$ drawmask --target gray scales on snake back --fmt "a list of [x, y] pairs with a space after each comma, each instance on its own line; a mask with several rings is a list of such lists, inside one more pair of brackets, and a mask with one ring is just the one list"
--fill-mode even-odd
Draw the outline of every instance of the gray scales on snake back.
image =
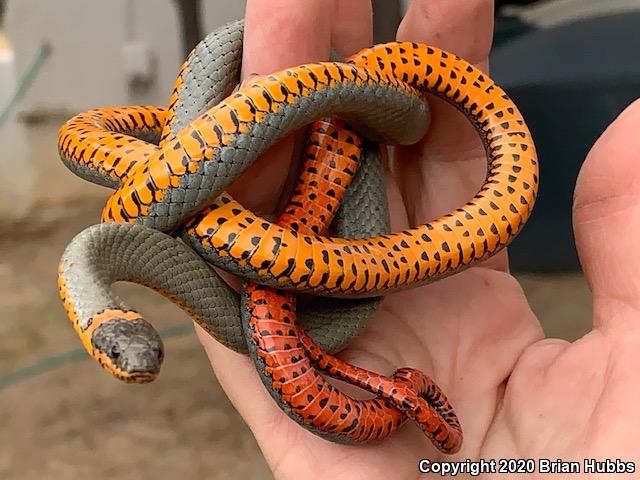
[[[149, 169], [132, 169], [133, 174], [148, 178], [143, 191], [134, 186], [133, 204], [127, 204], [127, 198], [114, 196], [104, 215], [106, 219], [132, 219], [139, 213], [142, 223], [170, 230], [189, 214], [207, 205], [205, 201], [218, 194], [233, 179], [225, 160], [232, 157], [235, 171], [240, 170], [267, 148], [266, 138], [272, 140], [312, 120], [308, 115], [334, 112], [338, 106], [349, 119], [361, 120], [369, 127], [368, 131], [384, 136], [387, 127], [399, 142], [411, 143], [423, 134], [418, 127], [409, 133], [404, 126], [408, 124], [419, 126], [426, 124], [426, 110], [419, 90], [423, 88], [448, 100], [459, 108], [471, 118], [485, 141], [489, 155], [490, 168], [487, 182], [473, 201], [451, 214], [412, 231], [381, 237], [376, 247], [371, 240], [351, 243], [352, 247], [344, 246], [345, 256], [351, 263], [354, 277], [358, 272], [349, 250], [356, 250], [358, 254], [388, 247], [391, 268], [383, 258], [379, 266], [375, 261], [376, 256], [369, 256], [371, 272], [384, 268], [393, 277], [383, 282], [384, 274], [377, 273], [369, 279], [375, 280], [371, 293], [412, 283], [424, 283], [465, 268], [502, 248], [522, 226], [529, 214], [535, 195], [537, 164], [528, 132], [517, 111], [502, 91], [480, 72], [454, 56], [435, 49], [414, 44], [390, 44], [372, 49], [355, 57], [354, 64], [378, 62], [372, 69], [363, 71], [352, 65], [344, 67], [339, 64], [313, 65], [288, 70], [279, 77], [269, 76], [264, 83], [274, 85], [280, 82], [280, 95], [284, 95], [284, 100], [273, 100], [277, 95], [266, 86], [256, 84], [249, 87], [252, 92], [262, 92], [262, 99], [239, 92], [231, 96], [229, 102], [237, 101], [235, 110], [225, 105], [217, 109], [219, 130], [207, 131], [202, 126], [211, 122], [213, 110], [193, 121], [181, 133], [190, 132], [191, 138], [177, 136], [165, 128], [160, 157], [179, 182], [166, 187], [153, 183], [157, 179]], [[104, 130], [92, 138], [95, 144], [113, 135], [113, 122], [110, 126], [99, 111], [71, 120], [61, 132], [61, 151], [63, 158], [78, 174], [93, 178], [97, 176], [91, 168], [91, 158], [83, 157], [87, 150], [78, 150], [84, 139], [78, 137], [87, 133], [86, 123], [100, 127]], [[82, 288], [73, 288], [65, 278], [75, 279], [69, 268], [76, 264], [68, 259], [68, 253], [61, 265], [61, 289], [71, 316], [89, 351], [96, 346], [89, 337], [89, 333], [99, 338], [101, 346], [113, 340], [113, 333], [99, 335], [100, 322], [88, 322], [96, 319], [95, 305], [83, 295]], [[132, 112], [121, 109], [114, 114], [120, 117], [116, 130], [147, 135], [162, 125], [155, 112]], [[191, 67], [205, 71], [206, 67], [186, 63], [172, 106], [178, 108], [168, 114], [171, 126], [177, 121], [189, 124], [187, 113], [181, 113], [180, 105], [190, 106], [182, 97], [189, 81], [196, 85], [199, 79], [195, 74], [189, 77]], [[171, 153], [183, 147], [193, 152], [199, 148], [203, 149], [204, 160], [194, 171], [178, 172], [180, 165], [172, 162]], [[409, 245], [422, 230], [422, 243], [430, 243], [429, 235], [438, 234], [444, 241], [436, 247], [422, 244], [416, 241], [418, 255], [414, 272], [399, 264], [406, 263], [405, 252], [414, 247]], [[438, 57], [441, 69], [447, 67], [460, 78], [455, 89], [431, 66], [430, 57]], [[222, 254], [216, 263], [235, 265], [234, 271], [244, 271], [237, 258], [233, 258], [232, 245], [222, 245]], [[467, 241], [449, 242], [450, 232], [463, 234], [470, 223], [481, 226], [476, 234]], [[126, 154], [135, 141], [121, 136], [105, 156], [108, 161], [110, 153]], [[474, 91], [480, 97], [485, 96], [487, 101], [480, 104], [461, 93], [460, 86], [467, 76], [475, 79], [466, 89]], [[236, 43], [240, 41], [241, 33], [237, 24], [223, 31], [220, 38], [230, 39], [235, 31]], [[499, 136], [517, 136], [504, 153], [495, 153], [503, 147], [499, 140]], [[246, 115], [255, 119], [243, 133], [240, 128], [243, 107]], [[222, 148], [210, 150], [207, 134], [216, 136]], [[322, 245], [323, 237], [300, 237], [300, 241]], [[237, 133], [225, 131], [224, 118], [225, 113], [235, 127]], [[277, 113], [263, 112], [255, 106], [266, 101]], [[339, 294], [350, 276], [346, 274], [347, 280], [339, 275], [336, 289]], [[118, 166], [110, 165], [110, 182], [116, 183]], [[73, 307], [77, 296], [79, 306], [89, 308], [79, 316]], [[158, 190], [163, 190], [160, 203], [147, 199], [148, 194], [154, 197]], [[138, 150], [148, 156], [157, 154], [145, 144]], [[232, 39], [217, 50], [220, 55], [230, 49]], [[299, 277], [300, 283], [309, 283], [313, 272]], [[131, 187], [133, 181], [130, 177], [123, 180], [125, 190]], [[496, 109], [501, 119], [497, 124], [490, 111]], [[459, 255], [454, 259], [451, 246], [457, 243]], [[108, 303], [111, 311], [120, 310], [119, 303]], [[494, 210], [489, 220], [480, 218], [488, 210]], [[219, 180], [223, 184], [212, 191], [210, 184]], [[104, 161], [95, 169], [100, 175], [104, 173]], [[505, 174], [504, 167], [513, 164], [513, 173]], [[312, 81], [316, 88], [309, 88], [301, 78]], [[414, 53], [411, 61], [406, 61], [407, 51]], [[391, 77], [389, 67], [402, 78]], [[221, 197], [224, 205], [232, 203], [227, 197]], [[327, 258], [340, 252], [334, 248], [333, 252], [327, 252]], [[202, 188], [194, 188], [193, 182], [200, 181]], [[143, 320], [128, 318], [132, 325]], [[307, 267], [313, 271], [314, 262], [307, 262]], [[125, 162], [115, 154], [121, 168]], [[107, 353], [101, 360], [114, 360]], [[298, 83], [293, 85], [287, 75], [296, 79]], [[102, 284], [107, 285], [110, 280], [107, 274]], [[225, 137], [228, 133], [233, 139], [225, 143]], [[122, 120], [128, 114], [131, 123]], [[259, 138], [271, 132], [273, 137]], [[269, 121], [279, 121], [275, 128]], [[129, 171], [121, 169], [122, 178]], [[93, 227], [96, 232], [107, 227]], [[255, 275], [255, 265], [248, 270]], [[85, 129], [79, 133], [78, 123]], [[371, 312], [371, 304], [363, 308]], [[242, 98], [247, 105], [238, 105]], [[212, 72], [219, 73], [219, 67], [215, 67]], [[210, 100], [204, 108], [216, 102]], [[411, 82], [421, 87], [414, 89]], [[252, 251], [249, 260], [255, 259]], [[277, 276], [270, 277], [271, 284]], [[446, 218], [452, 218], [450, 226]], [[192, 235], [189, 242], [195, 244]], [[192, 165], [184, 164], [186, 170]], [[263, 122], [257, 121], [260, 114]]]
[[[67, 296], [72, 298], [78, 314], [85, 322], [106, 310], [130, 310], [112, 291], [111, 286], [115, 281], [125, 280], [149, 286], [181, 306], [207, 331], [228, 347], [242, 353], [249, 353], [241, 322], [239, 297], [203, 260], [181, 241], [161, 232], [135, 224], [104, 223], [86, 229], [70, 243], [61, 261], [61, 271], [66, 280]], [[183, 67], [182, 82], [172, 106], [174, 114], [165, 135], [177, 133], [198, 115], [208, 110], [229, 95], [238, 84], [240, 70], [242, 27], [238, 24], [226, 26], [211, 34], [199, 43]], [[389, 225], [384, 186], [384, 177], [376, 145], [368, 145], [362, 163], [348, 189], [335, 221], [334, 234], [348, 238], [358, 238], [388, 233]], [[164, 357], [161, 339], [153, 327], [142, 319], [109, 322], [92, 334], [91, 347], [112, 356], [115, 364], [137, 381], [147, 381], [154, 378]], [[318, 298], [299, 310], [298, 320], [304, 329], [327, 351], [336, 351], [342, 348], [365, 327], [367, 321], [377, 307], [378, 299], [348, 300], [333, 300]], [[88, 180], [106, 186], [117, 187], [119, 182], [107, 175], [69, 160], [62, 155], [63, 161], [75, 173]], [[134, 136], [151, 141], [159, 141], [157, 131], [151, 129], [127, 132]]]
[[[67, 288], [77, 288], [78, 292], [69, 292], [86, 311], [78, 313], [87, 321], [102, 310], [122, 308], [123, 304], [111, 291], [110, 284], [120, 280], [133, 281], [159, 290], [195, 315], [199, 322], [221, 342], [238, 352], [248, 353], [241, 326], [238, 294], [228, 287], [206, 263], [182, 242], [149, 228], [137, 228], [130, 224], [104, 223], [88, 228], [71, 242], [62, 259], [61, 268], [66, 269]], [[242, 38], [242, 22], [225, 26], [209, 35], [196, 47], [182, 69], [183, 86], [177, 89], [177, 100], [174, 104], [175, 113], [167, 131], [175, 134], [196, 117], [221, 101], [235, 89], [239, 81]], [[352, 239], [389, 232], [389, 228], [383, 175], [375, 147], [368, 147], [363, 163], [348, 191], [335, 223], [336, 235]], [[300, 323], [322, 347], [330, 351], [338, 351], [363, 328], [376, 305], [377, 301], [348, 300], [340, 301], [319, 298], [299, 314]], [[92, 182], [115, 188], [120, 181], [69, 159], [62, 153], [63, 162], [76, 174]], [[153, 139], [153, 131], [129, 131], [134, 136]]]

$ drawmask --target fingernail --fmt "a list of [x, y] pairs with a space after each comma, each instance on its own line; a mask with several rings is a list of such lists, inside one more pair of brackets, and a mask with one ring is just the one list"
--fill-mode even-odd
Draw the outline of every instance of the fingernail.
[[241, 88], [250, 84], [260, 79], [265, 77], [265, 75], [261, 75], [257, 73], [251, 73], [246, 76], [244, 80], [241, 81], [240, 86]]

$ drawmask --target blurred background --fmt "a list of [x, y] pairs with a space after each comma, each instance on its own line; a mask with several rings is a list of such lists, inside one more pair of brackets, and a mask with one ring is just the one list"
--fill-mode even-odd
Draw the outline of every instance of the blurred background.
[[[56, 263], [67, 242], [79, 231], [97, 221], [108, 190], [79, 179], [65, 169], [57, 157], [56, 137], [59, 126], [77, 112], [99, 106], [119, 104], [166, 104], [178, 69], [188, 50], [206, 33], [226, 22], [243, 16], [243, 0], [154, 0], [114, 0], [107, 2], [77, 0], [1, 0], [2, 29], [0, 33], [0, 310], [0, 479], [120, 478], [197, 479], [271, 478], [255, 441], [217, 384], [185, 314], [156, 294], [134, 285], [118, 285], [118, 291], [144, 312], [164, 334], [168, 353], [160, 379], [147, 386], [126, 386], [102, 372], [83, 352], [56, 294]], [[640, 0], [517, 0], [496, 2], [496, 32], [491, 64], [493, 77], [511, 94], [527, 118], [540, 152], [542, 191], [532, 220], [510, 250], [512, 264], [534, 309], [549, 335], [574, 340], [590, 329], [590, 294], [580, 272], [570, 227], [571, 199], [577, 173], [588, 149], [611, 120], [640, 93], [640, 66], [639, 47]], [[408, 1], [374, 0], [376, 41], [390, 41]]]

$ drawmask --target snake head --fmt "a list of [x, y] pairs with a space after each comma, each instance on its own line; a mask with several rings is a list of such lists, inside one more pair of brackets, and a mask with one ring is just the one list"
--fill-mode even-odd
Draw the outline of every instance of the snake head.
[[111, 318], [98, 326], [94, 331], [91, 337], [91, 341], [95, 355], [103, 366], [115, 376], [128, 383], [147, 383], [155, 379], [160, 369], [164, 354], [162, 341], [156, 330], [142, 318], [135, 319]]

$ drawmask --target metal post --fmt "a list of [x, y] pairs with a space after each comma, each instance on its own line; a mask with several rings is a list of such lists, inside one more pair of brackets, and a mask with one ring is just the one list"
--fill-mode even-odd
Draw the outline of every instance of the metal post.
[[400, 0], [373, 0], [374, 43], [384, 43], [394, 41], [398, 27], [402, 18], [402, 6]]
[[201, 0], [174, 0], [177, 8], [180, 22], [180, 27], [183, 51], [185, 58], [195, 46], [202, 38], [201, 5]]

